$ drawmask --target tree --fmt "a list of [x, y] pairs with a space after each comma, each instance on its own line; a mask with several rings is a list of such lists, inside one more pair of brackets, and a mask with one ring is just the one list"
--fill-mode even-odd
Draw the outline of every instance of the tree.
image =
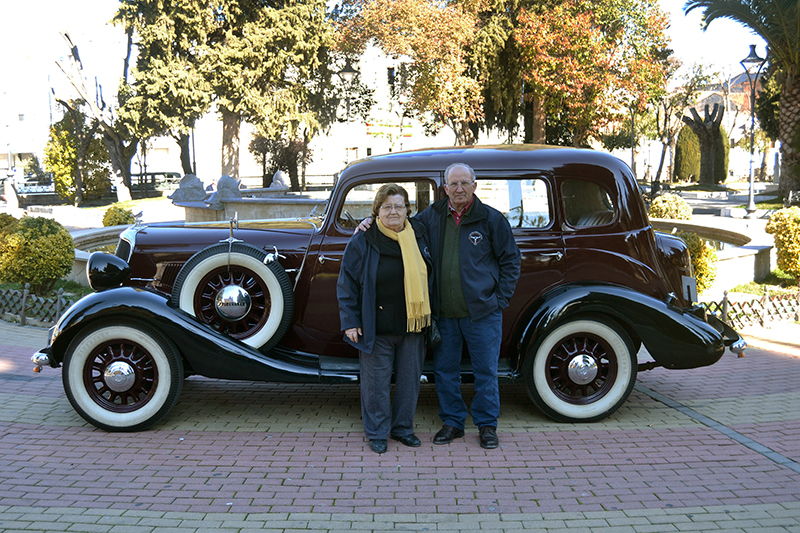
[[606, 0], [598, 2], [586, 0], [565, 0], [554, 5], [549, 3], [538, 9], [523, 10], [515, 36], [523, 51], [523, 75], [532, 93], [542, 97], [545, 111], [564, 120], [566, 129], [572, 132], [572, 145], [583, 146], [590, 137], [596, 136], [605, 125], [632, 109], [639, 113], [663, 92], [668, 51], [665, 38], [666, 19], [654, 0]]
[[143, 140], [153, 136], [168, 135], [174, 138], [180, 147], [181, 166], [185, 174], [195, 174], [189, 151], [189, 136], [197, 120], [209, 110], [213, 94], [201, 68], [200, 44], [205, 43], [209, 25], [204, 3], [189, 1], [185, 2], [167, 3], [156, 0], [123, 0], [114, 20], [135, 33], [138, 52], [130, 92], [119, 115], [129, 126], [135, 136]]
[[725, 110], [718, 104], [714, 104], [711, 112], [709, 112], [709, 105], [705, 105], [702, 119], [695, 108], [690, 108], [691, 118], [684, 115], [682, 119], [685, 124], [689, 126], [698, 139], [700, 154], [700, 170], [699, 183], [706, 184], [714, 184], [716, 179], [715, 165], [717, 158], [716, 153], [719, 147], [720, 125]]
[[54, 188], [59, 197], [69, 200], [79, 207], [87, 199], [99, 198], [110, 188], [109, 156], [101, 136], [98, 133], [98, 122], [94, 119], [89, 119], [81, 109], [82, 102], [67, 102], [58, 100], [67, 112], [62, 119], [51, 127], [49, 139], [45, 148], [45, 168], [54, 175]]
[[496, 128], [507, 133], [510, 139], [519, 128], [519, 115], [523, 115], [524, 143], [545, 143], [545, 128], [542, 101], [524, 82], [523, 73], [522, 48], [515, 37], [520, 24], [520, 16], [523, 10], [534, 8], [543, 2], [539, 0], [496, 0], [478, 11], [478, 29], [473, 43], [469, 50], [470, 72], [475, 72], [482, 86], [484, 124], [487, 129]]
[[717, 18], [727, 18], [735, 21], [752, 30], [766, 41], [771, 65], [780, 69], [782, 73], [782, 85], [779, 108], [779, 122], [782, 160], [783, 160], [780, 190], [782, 194], [787, 195], [789, 190], [800, 190], [800, 143], [796, 140], [800, 134], [800, 52], [800, 4], [795, 0], [687, 0], [684, 7], [686, 13], [696, 9], [702, 9], [705, 28]]
[[697, 181], [700, 174], [700, 149], [697, 137], [689, 126], [687, 125], [681, 128], [677, 137], [675, 148], [674, 179], [680, 181]]
[[286, 171], [289, 175], [293, 190], [300, 190], [299, 183], [299, 166], [311, 163], [312, 155], [302, 140], [272, 139], [267, 139], [262, 136], [258, 135], [253, 138], [248, 148], [262, 164], [262, 171], [263, 187], [267, 188], [271, 185], [274, 174], [279, 170]]
[[[655, 194], [660, 188], [661, 176], [666, 158], [667, 150], [670, 149], [671, 159], [669, 166], [670, 170], [675, 167], [675, 146], [678, 134], [683, 128], [683, 117], [686, 109], [694, 103], [702, 86], [706, 85], [711, 78], [701, 65], [694, 65], [687, 74], [683, 75], [677, 89], [665, 95], [657, 105], [656, 118], [659, 139], [662, 145], [659, 162], [652, 189]], [[673, 63], [669, 74], [670, 78], [678, 71], [679, 63]], [[699, 175], [699, 167], [693, 171], [695, 177]]]
[[[138, 141], [133, 138], [127, 124], [123, 121], [119, 120], [113, 108], [105, 102], [101, 91], [97, 91], [94, 99], [86, 86], [83, 65], [79, 59], [77, 46], [73, 44], [68, 35], [64, 34], [71, 51], [66, 63], [56, 62], [80, 97], [85, 102], [91, 116], [96, 120], [103, 134], [103, 140], [108, 152], [114, 175], [114, 184], [117, 190], [118, 201], [130, 200], [130, 172], [131, 160], [137, 151]], [[123, 73], [117, 95], [118, 105], [122, 106], [129, 91], [127, 87], [128, 66], [132, 45], [132, 29], [127, 30], [127, 55], [123, 65]]]
[[217, 107], [223, 119], [222, 173], [238, 178], [239, 128], [242, 119], [253, 123], [264, 136], [274, 137], [282, 132], [293, 138], [302, 124], [314, 129], [318, 127], [317, 118], [312, 110], [309, 81], [322, 73], [330, 77], [330, 72], [320, 68], [328, 47], [332, 44], [332, 27], [326, 19], [326, 5], [324, 0], [286, 0], [279, 2], [241, 0], [210, 5], [206, 14], [214, 24], [204, 45], [200, 47], [206, 78], [215, 93]]
[[475, 124], [481, 123], [481, 85], [469, 71], [467, 50], [474, 40], [477, 20], [474, 12], [456, 2], [441, 3], [430, 0], [366, 0], [350, 4], [347, 16], [342, 16], [339, 25], [342, 49], [352, 53], [360, 51], [370, 39], [374, 39], [386, 54], [407, 59], [398, 70], [396, 86], [399, 98], [402, 94], [405, 109], [415, 114], [424, 122], [428, 131], [436, 131], [446, 124], [455, 134], [455, 144], [474, 144], [476, 140]]

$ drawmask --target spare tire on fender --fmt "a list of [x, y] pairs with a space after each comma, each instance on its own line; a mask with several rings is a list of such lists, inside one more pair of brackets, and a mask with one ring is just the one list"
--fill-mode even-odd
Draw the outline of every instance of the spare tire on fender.
[[293, 290], [288, 276], [278, 261], [266, 261], [267, 255], [263, 250], [244, 243], [229, 243], [225, 242], [208, 247], [198, 252], [183, 265], [174, 284], [171, 297], [171, 304], [194, 316], [200, 321], [215, 329], [265, 353], [274, 347], [288, 329], [293, 313]]

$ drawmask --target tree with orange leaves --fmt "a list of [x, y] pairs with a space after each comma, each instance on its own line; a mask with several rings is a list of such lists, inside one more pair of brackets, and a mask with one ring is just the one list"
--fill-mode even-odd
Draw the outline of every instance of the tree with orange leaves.
[[524, 10], [515, 36], [523, 51], [523, 75], [529, 91], [543, 99], [547, 115], [561, 115], [571, 133], [574, 146], [583, 145], [611, 121], [634, 110], [640, 112], [663, 93], [667, 58], [670, 52], [667, 48], [664, 31], [667, 21], [654, 0], [566, 0], [545, 8]]
[[359, 53], [370, 39], [374, 39], [385, 53], [404, 60], [397, 74], [397, 86], [398, 96], [407, 111], [416, 114], [431, 132], [447, 125], [455, 132], [455, 144], [474, 144], [476, 136], [470, 125], [481, 122], [481, 84], [468, 71], [468, 49], [474, 38], [477, 17], [462, 4], [434, 2], [430, 0], [355, 0], [346, 5], [339, 18], [339, 48], [348, 53]]

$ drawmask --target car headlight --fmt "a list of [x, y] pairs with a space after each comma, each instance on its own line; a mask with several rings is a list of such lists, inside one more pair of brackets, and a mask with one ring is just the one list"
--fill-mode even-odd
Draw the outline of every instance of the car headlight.
[[129, 279], [131, 273], [131, 269], [127, 262], [117, 256], [100, 252], [94, 252], [90, 256], [87, 262], [86, 273], [91, 287], [97, 292], [120, 286]]

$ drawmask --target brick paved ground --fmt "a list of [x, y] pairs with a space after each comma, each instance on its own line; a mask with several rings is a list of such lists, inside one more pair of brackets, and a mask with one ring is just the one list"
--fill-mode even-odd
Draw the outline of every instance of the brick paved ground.
[[180, 402], [164, 422], [148, 432], [111, 434], [90, 427], [73, 411], [64, 395], [59, 368], [32, 374], [31, 352], [44, 345], [45, 330], [0, 323], [0, 532], [39, 531], [144, 532], [155, 531], [431, 531], [436, 530], [666, 532], [671, 531], [800, 532], [800, 326], [746, 332], [753, 347], [743, 359], [729, 354], [712, 367], [687, 371], [655, 370], [641, 374], [629, 401], [616, 415], [601, 423], [578, 425], [552, 423], [531, 406], [521, 386], [502, 387], [501, 448], [491, 451], [480, 449], [474, 428], [450, 446], [432, 446], [431, 437], [439, 426], [434, 387], [424, 384], [417, 416], [417, 431], [423, 447], [409, 450], [390, 440], [388, 453], [379, 456], [369, 451], [362, 434], [357, 386], [285, 385], [233, 382], [194, 377], [187, 380]]

